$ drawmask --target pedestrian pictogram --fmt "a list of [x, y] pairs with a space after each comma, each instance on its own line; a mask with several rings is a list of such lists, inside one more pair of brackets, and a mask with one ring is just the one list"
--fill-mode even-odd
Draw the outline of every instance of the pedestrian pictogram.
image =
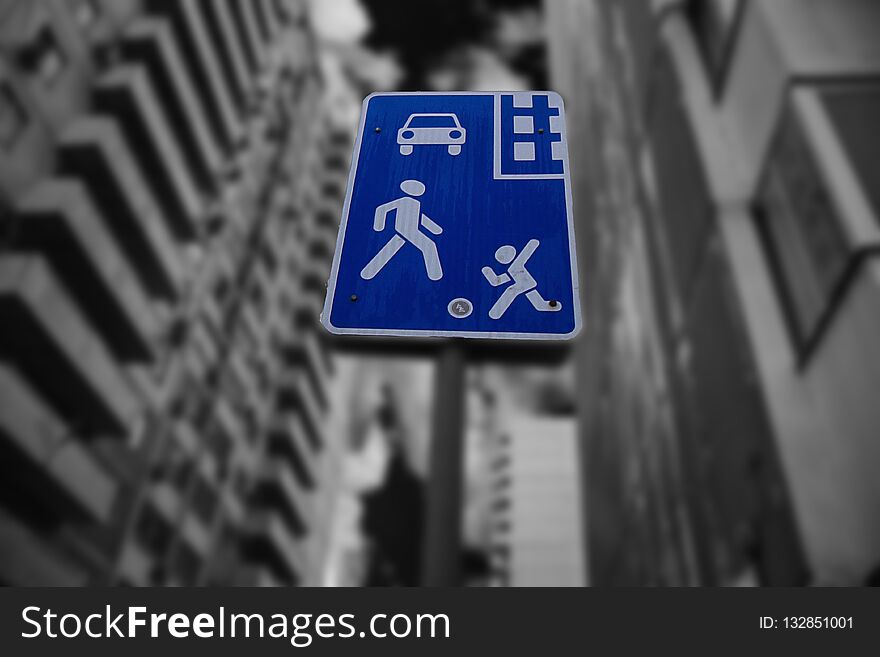
[[385, 230], [387, 216], [391, 213], [395, 213], [394, 224], [395, 233], [376, 255], [367, 264], [361, 272], [361, 277], [366, 280], [372, 280], [406, 243], [410, 243], [420, 251], [423, 257], [428, 278], [435, 281], [441, 279], [443, 275], [441, 262], [436, 245], [419, 227], [423, 227], [435, 236], [442, 234], [443, 229], [425, 214], [421, 212], [421, 203], [416, 199], [424, 194], [426, 185], [416, 180], [404, 180], [399, 188], [408, 195], [379, 206], [375, 211], [373, 228], [377, 233]]

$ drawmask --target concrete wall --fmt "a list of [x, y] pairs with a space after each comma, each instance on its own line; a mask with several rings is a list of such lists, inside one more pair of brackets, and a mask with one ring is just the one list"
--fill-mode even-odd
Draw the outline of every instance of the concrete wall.
[[[787, 329], [778, 294], [755, 230], [750, 208], [778, 127], [796, 90], [821, 89], [821, 85], [864, 80], [880, 75], [880, 4], [863, 0], [841, 2], [785, 0], [747, 3], [726, 79], [718, 99], [713, 99], [708, 79], [697, 71], [696, 50], [681, 16], [672, 13], [665, 20], [666, 45], [674, 54], [685, 90], [685, 98], [714, 190], [720, 223], [767, 403], [814, 583], [858, 584], [880, 558], [880, 489], [872, 466], [879, 463], [878, 430], [880, 423], [880, 358], [874, 345], [880, 326], [880, 282], [876, 255], [857, 267], [812, 354], [802, 363]], [[847, 164], [836, 160], [835, 144], [827, 142], [815, 153], [843, 223], [874, 221]], [[869, 231], [861, 246], [880, 246]]]

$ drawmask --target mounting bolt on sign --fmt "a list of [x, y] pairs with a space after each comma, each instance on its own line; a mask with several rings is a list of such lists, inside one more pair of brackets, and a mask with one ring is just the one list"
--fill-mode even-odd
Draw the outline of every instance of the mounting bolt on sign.
[[357, 335], [563, 340], [575, 337], [581, 325], [564, 103], [556, 92], [510, 92], [376, 93], [365, 99], [351, 167], [342, 218], [321, 322], [331, 333]]

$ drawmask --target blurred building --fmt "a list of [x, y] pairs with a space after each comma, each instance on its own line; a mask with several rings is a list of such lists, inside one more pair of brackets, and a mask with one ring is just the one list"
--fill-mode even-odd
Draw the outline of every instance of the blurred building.
[[576, 420], [571, 417], [528, 416], [515, 414], [506, 418], [504, 431], [495, 441], [490, 475], [493, 489], [490, 511], [490, 553], [494, 584], [507, 586], [586, 586], [585, 554], [583, 548], [583, 518]]
[[667, 1], [555, 0], [546, 4], [553, 85], [566, 97], [586, 322], [578, 357], [591, 581], [595, 584], [859, 584], [880, 561], [880, 440], [880, 360], [875, 344], [880, 328], [880, 133], [875, 125], [880, 114], [880, 5], [872, 0], [673, 0]]
[[322, 82], [304, 3], [295, 0], [5, 0], [0, 1], [0, 332], [0, 582], [7, 584], [309, 584], [319, 579], [339, 448], [326, 431], [333, 362], [316, 327], [333, 250], [352, 137], [332, 124], [322, 110]]

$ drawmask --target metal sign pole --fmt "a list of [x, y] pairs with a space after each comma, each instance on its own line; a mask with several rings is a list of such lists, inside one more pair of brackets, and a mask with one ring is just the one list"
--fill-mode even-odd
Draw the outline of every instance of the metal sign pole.
[[452, 340], [442, 348], [436, 360], [434, 400], [426, 508], [426, 520], [423, 549], [423, 586], [460, 586], [462, 490], [463, 486], [463, 454], [465, 423], [465, 350], [460, 340]]

